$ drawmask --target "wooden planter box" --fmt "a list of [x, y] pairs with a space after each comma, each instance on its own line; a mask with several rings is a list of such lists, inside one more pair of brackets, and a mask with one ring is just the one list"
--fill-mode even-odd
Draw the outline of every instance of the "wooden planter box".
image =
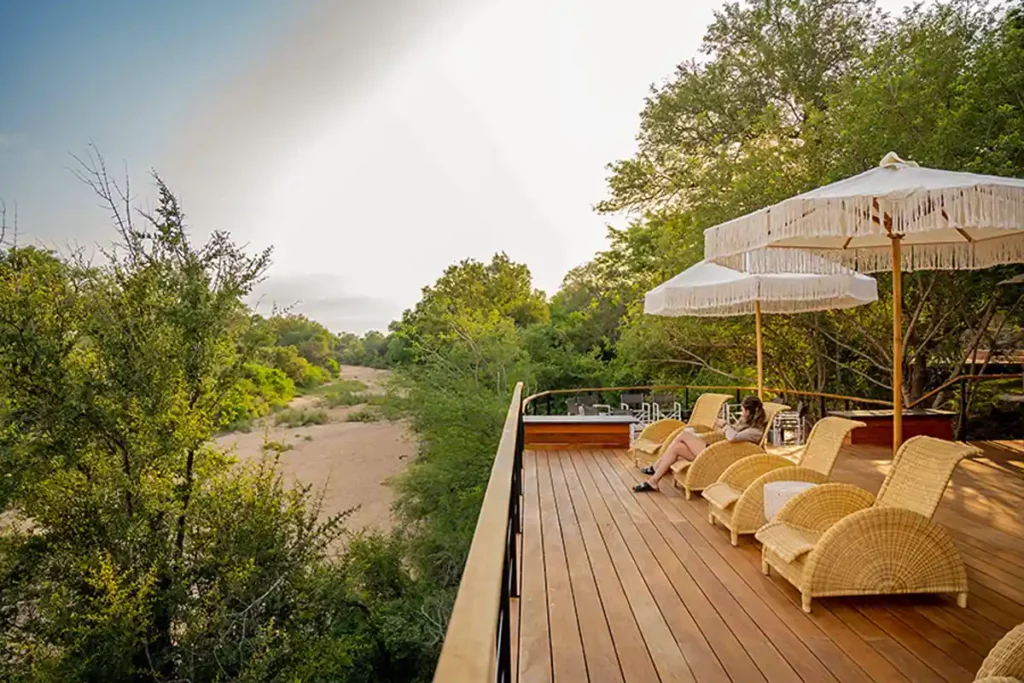
[[600, 448], [625, 449], [630, 446], [630, 425], [637, 421], [631, 416], [584, 416], [580, 415], [548, 416], [524, 416], [524, 449], [545, 450], [590, 449]]
[[[856, 420], [866, 423], [866, 427], [853, 430], [848, 439], [852, 445], [865, 445], [892, 446], [893, 410], [851, 410], [849, 411], [829, 411], [830, 415]], [[904, 441], [914, 436], [925, 435], [953, 441], [953, 423], [956, 413], [948, 411], [929, 409], [904, 410], [903, 417], [903, 437]]]

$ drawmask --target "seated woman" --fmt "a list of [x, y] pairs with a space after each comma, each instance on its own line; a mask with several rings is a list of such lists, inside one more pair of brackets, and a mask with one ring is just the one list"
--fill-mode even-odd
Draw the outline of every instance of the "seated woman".
[[[648, 479], [634, 487], [635, 492], [647, 492], [657, 490], [658, 482], [669, 472], [672, 465], [682, 457], [692, 461], [707, 447], [707, 443], [694, 432], [684, 429], [667, 449], [654, 466], [643, 468], [642, 472], [648, 475]], [[731, 425], [721, 419], [716, 420], [714, 427], [723, 430], [726, 440], [759, 443], [762, 438], [766, 424], [766, 415], [761, 401], [756, 396], [747, 396], [741, 401], [742, 413], [739, 421]]]

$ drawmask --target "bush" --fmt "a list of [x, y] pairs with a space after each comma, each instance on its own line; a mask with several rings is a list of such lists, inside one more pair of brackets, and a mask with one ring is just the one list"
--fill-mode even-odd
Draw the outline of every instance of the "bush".
[[290, 428], [302, 427], [310, 425], [319, 425], [327, 423], [329, 419], [326, 411], [319, 409], [312, 410], [306, 409], [301, 410], [293, 409], [287, 409], [278, 413], [275, 417], [275, 425], [285, 425]]
[[312, 364], [300, 355], [297, 348], [293, 346], [286, 346], [282, 347], [274, 347], [271, 352], [271, 365], [280, 370], [291, 379], [296, 387], [307, 390], [330, 381], [331, 377], [327, 370]]
[[357, 380], [340, 379], [329, 386], [331, 390], [335, 389], [343, 391], [356, 392], [365, 391], [368, 387], [364, 382]]
[[232, 431], [247, 429], [253, 420], [263, 417], [273, 410], [283, 407], [293, 398], [295, 389], [293, 381], [280, 370], [255, 363], [247, 363], [243, 369], [242, 378], [226, 393], [221, 408], [218, 422], [221, 429]]
[[366, 398], [363, 394], [344, 391], [336, 391], [325, 394], [321, 400], [321, 404], [327, 407], [350, 406], [362, 404], [367, 402]]
[[360, 393], [367, 388], [366, 384], [357, 380], [340, 380], [320, 388], [322, 395], [321, 404], [327, 407], [350, 406], [367, 403], [370, 397]]
[[380, 416], [377, 411], [371, 408], [363, 408], [363, 409], [347, 414], [346, 421], [351, 422], [376, 422], [380, 420]]
[[332, 379], [337, 379], [340, 375], [340, 366], [337, 360], [330, 358], [325, 358], [322, 363], [322, 365], [331, 375]]

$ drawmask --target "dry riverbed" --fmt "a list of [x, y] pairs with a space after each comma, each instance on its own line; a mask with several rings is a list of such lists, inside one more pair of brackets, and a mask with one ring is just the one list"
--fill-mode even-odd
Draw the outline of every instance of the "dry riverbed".
[[[282, 443], [292, 447], [281, 455], [279, 467], [286, 481], [312, 484], [316, 491], [324, 490], [323, 515], [330, 515], [355, 507], [359, 508], [348, 518], [347, 527], [353, 531], [370, 528], [389, 529], [392, 523], [391, 506], [394, 496], [388, 480], [403, 470], [414, 456], [416, 446], [408, 427], [401, 422], [345, 422], [347, 415], [365, 409], [365, 404], [327, 409], [330, 420], [325, 424], [293, 428], [273, 425], [273, 414], [249, 433], [233, 433], [218, 437], [217, 444], [234, 448], [241, 459], [259, 458], [265, 440]], [[342, 379], [362, 381], [368, 385], [367, 392], [383, 393], [382, 384], [388, 376], [388, 371], [360, 367], [342, 366]], [[300, 409], [317, 409], [319, 400], [316, 396], [300, 396], [293, 400], [290, 407]]]

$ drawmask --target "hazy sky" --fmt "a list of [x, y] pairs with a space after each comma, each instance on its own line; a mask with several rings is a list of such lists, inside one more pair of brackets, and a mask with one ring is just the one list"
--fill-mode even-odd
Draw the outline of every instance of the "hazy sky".
[[[178, 194], [196, 234], [224, 228], [254, 249], [274, 245], [274, 265], [261, 291], [264, 311], [273, 301], [317, 318], [336, 331], [382, 329], [453, 261], [470, 257], [484, 260], [500, 249], [531, 267], [537, 286], [553, 294], [566, 271], [605, 247], [605, 225], [617, 220], [595, 214], [591, 207], [605, 196], [606, 163], [632, 154], [640, 109], [649, 86], [670, 76], [676, 63], [694, 56], [718, 0], [194, 0], [161, 3], [130, 0], [0, 0], [0, 195], [8, 204], [8, 223], [17, 206], [20, 240], [55, 245], [108, 243], [113, 237], [107, 216], [67, 168], [93, 141], [116, 171], [127, 169], [143, 204], [150, 192], [145, 173], [156, 168]], [[882, 5], [892, 10], [910, 3], [888, 0]]]

